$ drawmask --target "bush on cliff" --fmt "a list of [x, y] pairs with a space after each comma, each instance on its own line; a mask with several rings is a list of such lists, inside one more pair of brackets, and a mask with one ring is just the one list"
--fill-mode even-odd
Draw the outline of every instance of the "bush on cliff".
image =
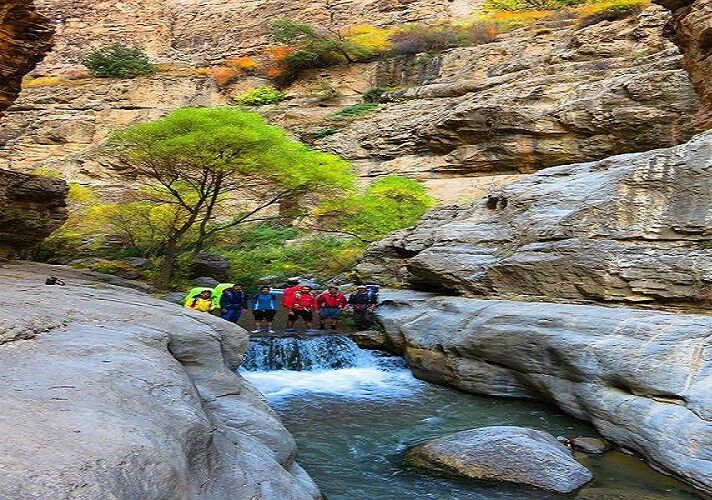
[[284, 93], [272, 86], [263, 86], [250, 89], [234, 97], [235, 101], [240, 104], [246, 106], [261, 106], [271, 104], [275, 104], [281, 102], [285, 97]]
[[82, 62], [93, 76], [99, 78], [132, 78], [151, 74], [156, 72], [156, 67], [150, 61], [143, 51], [135, 47], [131, 47], [118, 43], [114, 43], [105, 46], [93, 52], [82, 60]]

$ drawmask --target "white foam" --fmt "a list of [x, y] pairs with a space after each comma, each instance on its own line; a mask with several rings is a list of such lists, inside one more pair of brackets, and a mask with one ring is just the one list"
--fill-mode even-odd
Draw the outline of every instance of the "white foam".
[[407, 369], [387, 371], [374, 367], [356, 367], [332, 370], [294, 371], [285, 370], [271, 371], [245, 371], [241, 373], [264, 394], [271, 399], [283, 398], [305, 393], [332, 394], [347, 398], [370, 398], [401, 397], [412, 393], [422, 387], [422, 383], [415, 379]]

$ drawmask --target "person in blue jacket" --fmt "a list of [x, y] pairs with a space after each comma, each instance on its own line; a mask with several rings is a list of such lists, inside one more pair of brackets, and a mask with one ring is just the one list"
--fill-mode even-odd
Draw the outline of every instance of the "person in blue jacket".
[[273, 329], [273, 322], [277, 309], [277, 297], [267, 285], [260, 288], [259, 294], [255, 295], [252, 300], [253, 312], [255, 323], [255, 329], [251, 333], [259, 333], [263, 329], [267, 329], [269, 333], [276, 333]]
[[248, 297], [244, 291], [242, 285], [237, 283], [225, 290], [220, 298], [221, 317], [224, 319], [234, 323], [238, 322], [244, 310], [247, 310], [248, 304]]

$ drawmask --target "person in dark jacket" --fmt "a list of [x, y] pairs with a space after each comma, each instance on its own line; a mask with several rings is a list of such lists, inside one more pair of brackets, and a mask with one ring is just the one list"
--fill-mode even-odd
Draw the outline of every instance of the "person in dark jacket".
[[238, 323], [243, 311], [247, 310], [248, 306], [248, 297], [243, 290], [243, 286], [240, 284], [233, 284], [233, 286], [225, 290], [224, 291], [220, 299], [221, 317], [224, 319], [234, 323]]
[[352, 310], [355, 323], [358, 330], [365, 330], [371, 327], [372, 323], [372, 315], [375, 310], [377, 304], [377, 300], [373, 295], [368, 293], [367, 287], [358, 285], [356, 293], [350, 295], [348, 301], [349, 305]]

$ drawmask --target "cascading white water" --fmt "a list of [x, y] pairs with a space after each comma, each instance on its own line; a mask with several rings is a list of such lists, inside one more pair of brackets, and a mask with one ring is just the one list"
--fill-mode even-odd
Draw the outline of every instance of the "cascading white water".
[[258, 338], [252, 340], [242, 365], [242, 374], [269, 398], [284, 397], [303, 392], [333, 394], [346, 398], [385, 398], [403, 395], [414, 390], [419, 384], [406, 367], [402, 359], [388, 356], [384, 357], [370, 351], [361, 350], [349, 337], [339, 335], [326, 335], [309, 338]]
[[327, 369], [337, 369], [361, 366], [372, 366], [372, 358], [363, 351], [348, 337], [341, 335], [327, 335], [302, 339], [293, 337], [283, 338], [261, 338], [253, 339], [243, 361], [243, 368], [248, 371], [292, 370], [297, 371]]

